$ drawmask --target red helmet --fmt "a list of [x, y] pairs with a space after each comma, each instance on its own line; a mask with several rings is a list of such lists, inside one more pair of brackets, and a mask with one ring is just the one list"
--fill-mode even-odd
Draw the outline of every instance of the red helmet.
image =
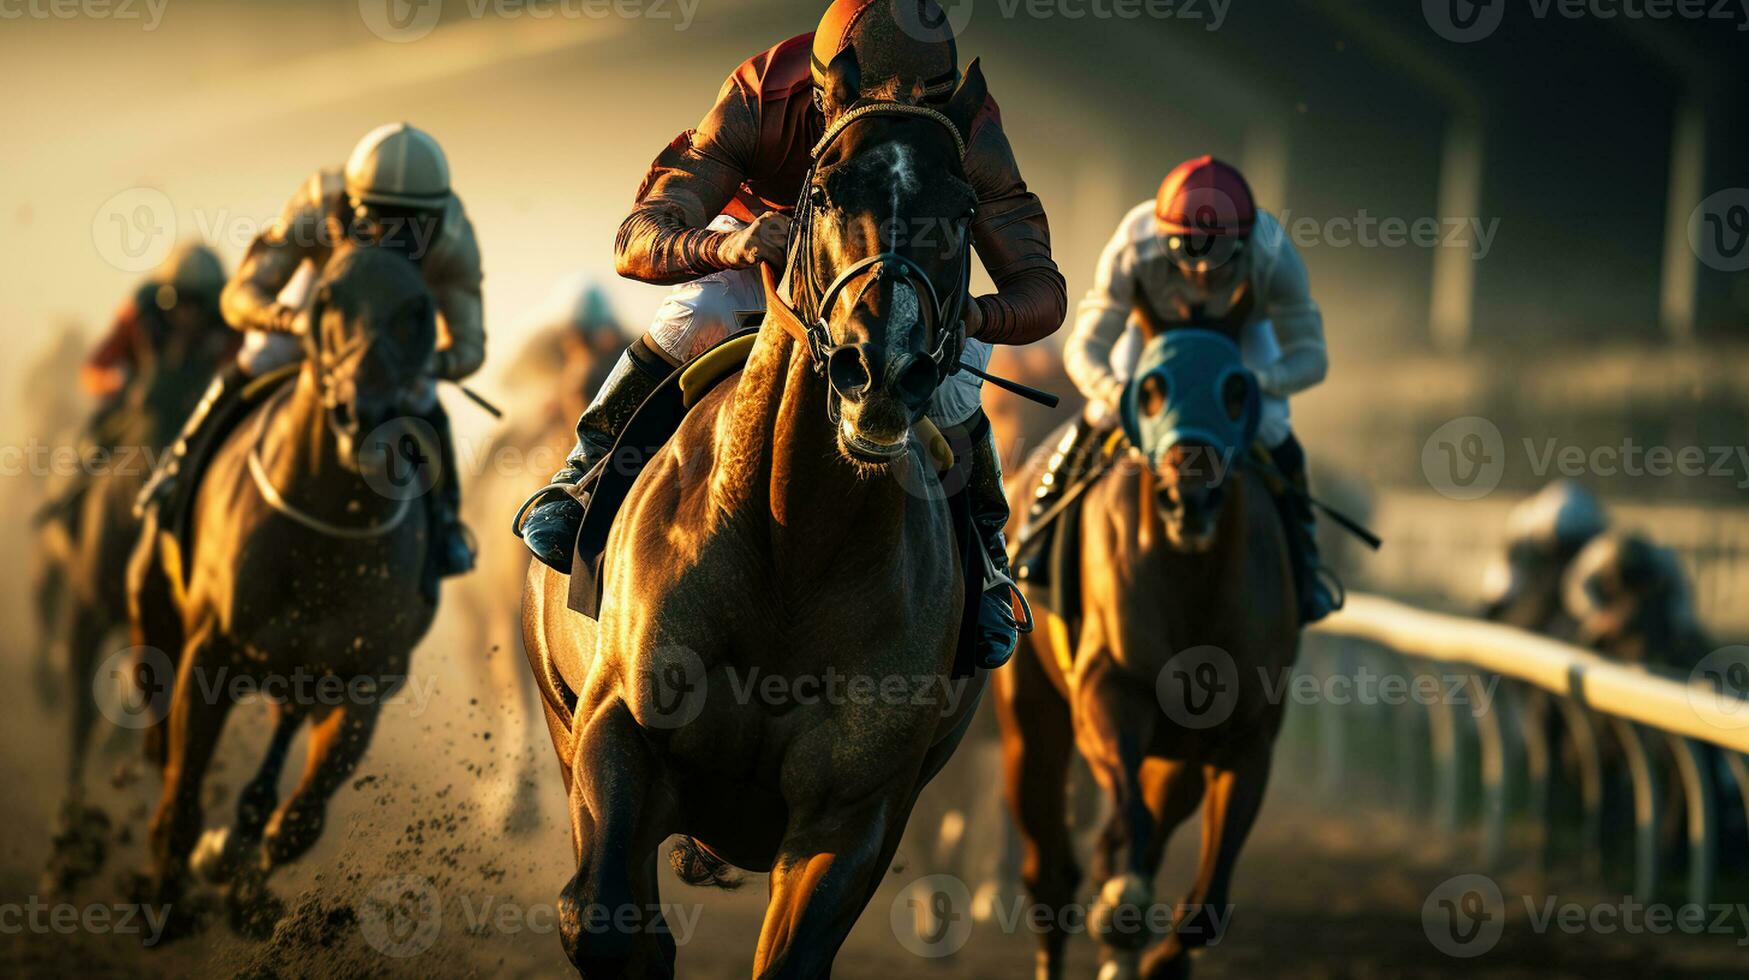
[[1183, 162], [1167, 175], [1158, 192], [1155, 213], [1162, 233], [1182, 235], [1198, 234], [1245, 237], [1251, 233], [1256, 219], [1256, 207], [1249, 185], [1237, 169], [1210, 156], [1203, 156]]
[[927, 94], [951, 94], [958, 81], [957, 52], [952, 24], [937, 0], [834, 0], [823, 16], [813, 38], [812, 67], [815, 86], [823, 86], [827, 67], [847, 48], [854, 48], [863, 88], [896, 79], [906, 86], [919, 83]]

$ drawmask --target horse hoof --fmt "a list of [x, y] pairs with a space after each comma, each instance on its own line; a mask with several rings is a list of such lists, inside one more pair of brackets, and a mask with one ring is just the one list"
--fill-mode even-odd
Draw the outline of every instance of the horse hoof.
[[1152, 898], [1151, 892], [1146, 882], [1137, 874], [1129, 873], [1107, 880], [1089, 913], [1088, 923], [1090, 931], [1108, 945], [1122, 949], [1139, 949], [1149, 939], [1145, 911]]
[[287, 915], [284, 903], [267, 888], [265, 884], [253, 876], [240, 876], [227, 892], [227, 906], [233, 931], [247, 939], [266, 940], [271, 938], [278, 924]]
[[1139, 980], [1138, 954], [1128, 951], [1113, 951], [1110, 956], [1102, 965], [1097, 976], [1098, 980]]
[[236, 856], [232, 853], [230, 828], [221, 827], [207, 830], [200, 837], [189, 857], [189, 868], [203, 880], [213, 884], [225, 884], [233, 879], [237, 866]]

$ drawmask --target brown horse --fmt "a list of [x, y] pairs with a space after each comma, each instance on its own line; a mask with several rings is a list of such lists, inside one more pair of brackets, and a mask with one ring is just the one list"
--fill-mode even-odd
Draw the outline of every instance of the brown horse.
[[[195, 494], [191, 551], [173, 562], [174, 547], [153, 527], [142, 541], [129, 575], [137, 639], [179, 661], [169, 710], [162, 796], [150, 827], [154, 870], [141, 884], [156, 902], [174, 903], [186, 885], [189, 856], [201, 832], [201, 785], [238, 690], [262, 691], [272, 706], [275, 726], [267, 758], [240, 796], [237, 818], [203, 870], [216, 880], [232, 879], [232, 914], [254, 912], [271, 870], [306, 853], [321, 834], [327, 804], [366, 752], [383, 703], [407, 676], [412, 651], [435, 615], [419, 586], [428, 548], [424, 474], [400, 473], [394, 449], [406, 422], [434, 397], [427, 372], [436, 339], [435, 304], [411, 262], [385, 250], [364, 247], [333, 259], [316, 293], [303, 363], [294, 380], [249, 414], [216, 453]], [[291, 738], [306, 720], [312, 727], [303, 779], [287, 800], [279, 804], [277, 786]], [[262, 924], [246, 914], [240, 926]]]
[[[1108, 798], [1109, 819], [1095, 846], [1096, 900], [1085, 922], [1104, 946], [1102, 978], [1185, 975], [1190, 950], [1216, 941], [1227, 920], [1229, 884], [1238, 854], [1261, 805], [1284, 705], [1268, 694], [1292, 666], [1299, 637], [1295, 593], [1283, 525], [1262, 476], [1239, 465], [1243, 442], [1226, 447], [1186, 440], [1163, 443], [1152, 462], [1131, 451], [1094, 480], [1079, 512], [1080, 628], [1072, 635], [1057, 621], [1031, 635], [1009, 669], [996, 678], [998, 716], [1003, 730], [1007, 797], [1023, 838], [1022, 876], [1033, 902], [1053, 913], [1040, 937], [1039, 978], [1062, 977], [1067, 933], [1062, 926], [1081, 881], [1065, 811], [1065, 778], [1077, 747]], [[1171, 831], [1200, 805], [1203, 813], [1202, 859], [1191, 891], [1176, 909], [1153, 904], [1154, 880]], [[1143, 412], [1158, 411], [1163, 391], [1141, 399]], [[1049, 595], [1032, 594], [1035, 608], [1049, 605]], [[1215, 388], [1213, 376], [1188, 385]], [[1232, 394], [1214, 393], [1233, 411]], [[1032, 480], [1021, 480], [1014, 491], [1030, 491]]]
[[[720, 385], [698, 405], [632, 488], [608, 544], [599, 628], [566, 608], [568, 579], [536, 563], [525, 594], [524, 628], [570, 797], [577, 872], [560, 896], [561, 936], [570, 959], [584, 977], [672, 976], [675, 947], [657, 915], [657, 849], [672, 834], [684, 835], [676, 866], [693, 883], [723, 883], [726, 863], [769, 874], [770, 898], [753, 965], [759, 977], [822, 977], [888, 869], [917, 794], [953, 753], [981, 694], [981, 677], [950, 683], [964, 595], [948, 510], [923, 453], [906, 431], [922, 416], [956, 346], [970, 258], [963, 228], [976, 199], [961, 165], [965, 134], [986, 90], [975, 63], [943, 112], [890, 101], [834, 112], [797, 218], [790, 287], [806, 317], [783, 305], [767, 275], [768, 316], [738, 383]], [[882, 233], [929, 218], [958, 222], [955, 242], [891, 243]], [[850, 107], [858, 96], [853, 53], [831, 65], [830, 106]]]
[[[100, 445], [82, 447], [89, 474], [65, 518], [43, 521], [38, 538], [46, 551], [39, 596], [43, 616], [58, 616], [66, 651], [68, 688], [76, 693], [69, 704], [68, 788], [48, 872], [51, 885], [68, 890], [102, 863], [104, 846], [97, 832], [107, 818], [84, 802], [84, 775], [100, 709], [120, 727], [152, 729], [151, 703], [95, 696], [114, 688], [122, 671], [141, 671], [143, 684], [168, 680], [149, 676], [152, 665], [135, 663], [119, 639], [128, 624], [127, 563], [142, 530], [133, 502], [150, 474], [152, 461], [172, 441], [218, 366], [233, 350], [227, 328], [216, 344], [211, 325], [199, 330], [172, 330], [143, 352], [132, 383], [84, 438]], [[44, 620], [45, 635], [56, 620]]]

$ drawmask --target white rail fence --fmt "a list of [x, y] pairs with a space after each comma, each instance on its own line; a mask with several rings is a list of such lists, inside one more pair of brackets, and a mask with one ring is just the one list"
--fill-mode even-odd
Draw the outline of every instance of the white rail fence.
[[1323, 704], [1302, 722], [1317, 730], [1317, 772], [1326, 789], [1341, 793], [1355, 753], [1362, 749], [1389, 754], [1390, 783], [1409, 793], [1429, 784], [1435, 826], [1449, 835], [1460, 830], [1469, 808], [1464, 788], [1480, 775], [1479, 820], [1483, 863], [1496, 867], [1508, 860], [1510, 827], [1527, 824], [1534, 837], [1529, 848], [1545, 860], [1550, 842], [1550, 797], [1556, 778], [1566, 766], [1582, 801], [1581, 844], [1588, 869], [1598, 871], [1603, 850], [1606, 779], [1620, 766], [1631, 776], [1634, 824], [1634, 889], [1637, 897], [1652, 901], [1664, 870], [1663, 822], [1679, 789], [1686, 824], [1686, 900], [1706, 906], [1713, 896], [1723, 828], [1742, 828], [1727, 818], [1749, 810], [1749, 702], [1742, 697], [1740, 666], [1720, 667], [1734, 682], [1707, 670], [1679, 681], [1602, 658], [1588, 651], [1510, 627], [1426, 611], [1374, 595], [1351, 594], [1347, 608], [1309, 634], [1299, 669], [1317, 679], [1351, 678], [1374, 667], [1383, 675], [1453, 680], [1454, 689], [1476, 696], [1420, 698], [1427, 710], [1395, 710], [1388, 745], [1380, 745], [1377, 728], [1364, 730], [1370, 746], [1355, 740], [1360, 714], [1349, 705]]

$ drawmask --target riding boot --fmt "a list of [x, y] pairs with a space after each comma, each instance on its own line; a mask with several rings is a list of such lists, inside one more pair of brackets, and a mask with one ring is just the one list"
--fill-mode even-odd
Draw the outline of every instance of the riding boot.
[[1278, 495], [1277, 500], [1286, 531], [1293, 565], [1300, 616], [1303, 626], [1316, 622], [1343, 606], [1341, 595], [1327, 581], [1321, 562], [1316, 537], [1316, 520], [1307, 492], [1309, 488], [1305, 455], [1296, 437], [1291, 434], [1282, 444], [1270, 450], [1271, 460], [1278, 471], [1293, 487]]
[[1053, 449], [1035, 489], [1032, 502], [1020, 528], [1015, 560], [1017, 577], [1033, 586], [1047, 585], [1051, 546], [1057, 523], [1055, 514], [1043, 523], [1039, 523], [1062, 499], [1068, 489], [1075, 461], [1081, 456], [1083, 445], [1097, 428], [1078, 415]]
[[562, 469], [523, 506], [524, 516], [517, 531], [530, 551], [545, 564], [569, 575], [577, 536], [583, 520], [591, 478], [610, 453], [619, 434], [651, 392], [672, 373], [672, 367], [657, 354], [646, 338], [628, 347], [577, 423], [577, 442]]
[[[967, 496], [971, 520], [988, 559], [979, 613], [977, 657], [979, 666], [992, 671], [1008, 662], [1016, 648], [1021, 627], [1017, 622], [1015, 604], [1024, 602], [1009, 575], [1009, 559], [1003, 530], [1010, 515], [1004, 491], [1001, 460], [988, 419], [980, 412], [966, 427], [971, 440], [971, 458]], [[1031, 631], [1031, 622], [1028, 614], [1025, 629]]]
[[450, 421], [441, 403], [435, 403], [434, 409], [422, 417], [437, 434], [439, 458], [438, 479], [429, 496], [431, 504], [428, 510], [431, 541], [433, 545], [422, 585], [427, 598], [435, 603], [438, 597], [438, 587], [441, 579], [468, 573], [474, 568], [476, 553], [471, 533], [461, 519], [461, 488]]
[[209, 424], [230, 414], [230, 406], [241, 398], [244, 391], [253, 379], [232, 360], [219, 370], [200, 401], [191, 413], [179, 434], [134, 502], [135, 517], [141, 517], [172, 498], [182, 477], [182, 473], [193, 449], [207, 441]]

